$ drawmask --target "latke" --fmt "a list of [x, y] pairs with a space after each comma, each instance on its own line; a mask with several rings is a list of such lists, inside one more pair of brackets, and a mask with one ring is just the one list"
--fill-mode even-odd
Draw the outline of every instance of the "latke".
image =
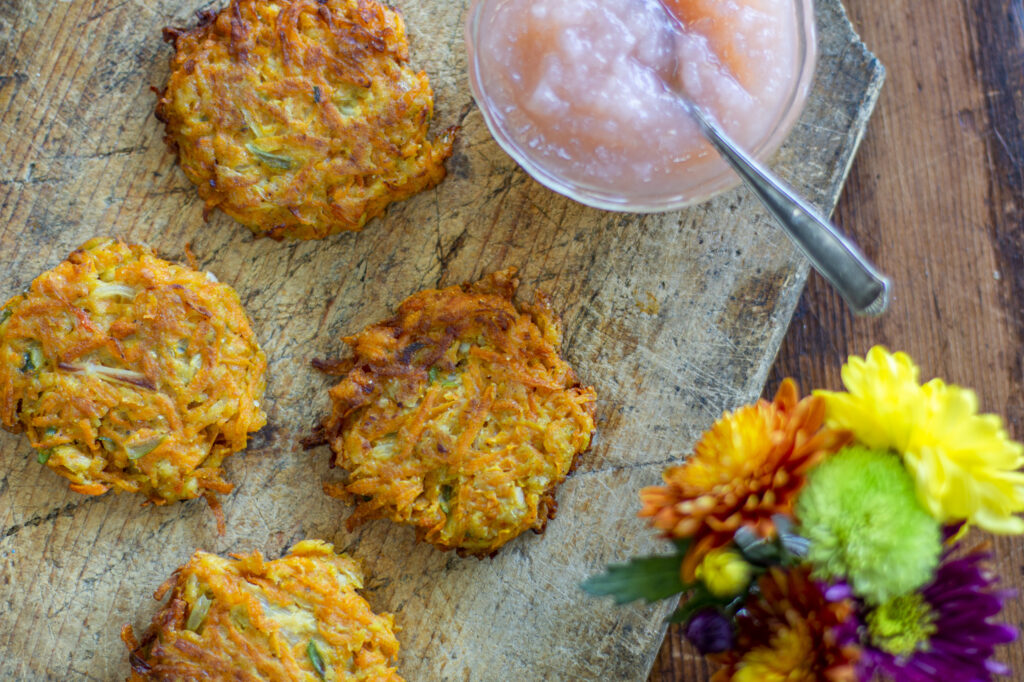
[[112, 490], [141, 493], [157, 504], [233, 489], [223, 477], [222, 460], [246, 447], [248, 434], [261, 428], [267, 420], [258, 403], [263, 396], [266, 361], [235, 291], [210, 275], [159, 259], [149, 248], [100, 237], [84, 244], [58, 266], [34, 279], [28, 291], [9, 300], [0, 311], [0, 424], [8, 431], [27, 434], [40, 462], [70, 481], [71, 490], [93, 496]]
[[401, 303], [394, 317], [345, 339], [354, 357], [335, 366], [320, 362], [321, 370], [348, 375], [330, 391], [334, 412], [324, 421], [324, 435], [335, 455], [333, 463], [349, 473], [346, 483], [325, 485], [327, 493], [355, 503], [348, 527], [378, 516], [415, 527], [419, 539], [464, 555], [488, 556], [528, 528], [540, 533], [556, 511], [555, 490], [589, 446], [594, 429], [595, 393], [593, 387], [581, 387], [572, 368], [558, 356], [562, 329], [547, 297], [539, 293], [533, 306], [515, 306], [511, 300], [518, 285], [514, 268], [492, 274], [474, 284], [418, 292]]
[[157, 117], [166, 123], [166, 141], [178, 154], [182, 171], [195, 183], [208, 211], [216, 206], [259, 235], [281, 238], [313, 239], [362, 227], [390, 204], [437, 185], [445, 176], [444, 160], [451, 154], [455, 128], [432, 141], [427, 136], [433, 109], [432, 91], [426, 74], [408, 67], [409, 48], [402, 16], [374, 0], [234, 0], [220, 13], [205, 12], [197, 29], [166, 29], [164, 37], [174, 45], [170, 76], [156, 108]]
[[198, 550], [187, 564], [177, 569], [153, 596], [160, 601], [169, 590], [171, 595], [139, 642], [129, 626], [122, 628], [122, 637], [129, 649], [132, 672], [129, 682], [156, 680], [275, 680], [403, 682], [391, 664], [399, 650], [392, 614], [375, 614], [366, 601], [355, 592], [363, 587], [363, 576], [354, 559], [335, 554], [331, 544], [308, 539], [295, 545], [280, 559], [265, 562], [259, 552], [227, 559]]

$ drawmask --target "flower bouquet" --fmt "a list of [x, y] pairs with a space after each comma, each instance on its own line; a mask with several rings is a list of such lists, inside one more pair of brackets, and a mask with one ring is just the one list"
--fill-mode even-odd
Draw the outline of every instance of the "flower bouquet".
[[772, 402], [764, 400], [723, 415], [703, 436], [686, 462], [664, 470], [664, 485], [641, 489], [641, 516], [675, 545], [672, 554], [632, 559], [582, 583], [593, 595], [613, 595], [618, 603], [684, 596], [669, 620], [685, 624], [686, 638], [720, 667], [713, 681], [893, 680], [967, 682], [1009, 674], [1007, 667], [993, 660], [994, 646], [1014, 641], [1017, 629], [994, 620], [1012, 593], [998, 589], [987, 543], [968, 549], [959, 543], [970, 525], [998, 534], [1024, 533], [1024, 520], [1014, 514], [1024, 509], [1024, 446], [1009, 438], [998, 416], [979, 414], [974, 392], [935, 379], [921, 386], [917, 368], [907, 355], [875, 347], [864, 358], [852, 357], [841, 373], [846, 392], [819, 391], [800, 400], [795, 382], [785, 379]]

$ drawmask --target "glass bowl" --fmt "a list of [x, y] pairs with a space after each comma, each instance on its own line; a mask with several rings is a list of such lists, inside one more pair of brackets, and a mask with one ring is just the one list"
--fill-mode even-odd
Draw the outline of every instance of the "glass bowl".
[[[710, 172], [703, 173], [697, 178], [684, 178], [668, 192], [653, 195], [635, 196], [567, 179], [518, 139], [488, 95], [487, 80], [482, 72], [479, 56], [481, 42], [487, 39], [488, 29], [485, 25], [486, 13], [489, 7], [503, 4], [504, 0], [472, 0], [467, 18], [465, 39], [468, 55], [470, 88], [491, 133], [499, 145], [531, 176], [546, 187], [586, 205], [606, 210], [636, 212], [666, 212], [704, 202], [716, 195], [738, 185], [741, 179], [720, 159], [713, 159]], [[795, 61], [796, 73], [792, 87], [784, 97], [773, 122], [756, 142], [747, 146], [747, 151], [760, 161], [765, 161], [778, 149], [791, 130], [803, 109], [812, 84], [817, 52], [813, 0], [793, 0], [798, 44]]]

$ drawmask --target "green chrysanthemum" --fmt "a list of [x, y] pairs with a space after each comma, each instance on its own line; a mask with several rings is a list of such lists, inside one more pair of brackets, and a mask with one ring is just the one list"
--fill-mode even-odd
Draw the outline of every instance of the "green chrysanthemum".
[[932, 577], [939, 560], [941, 542], [939, 525], [922, 507], [916, 497], [913, 480], [896, 456], [858, 446], [845, 449], [813, 470], [795, 506], [802, 534], [810, 543], [808, 558], [815, 568], [815, 578], [847, 579], [856, 594], [872, 604], [879, 604], [920, 587]]
[[868, 614], [866, 622], [872, 645], [895, 656], [905, 657], [911, 655], [922, 646], [926, 646], [929, 639], [937, 630], [935, 623], [936, 615], [920, 592], [915, 592], [889, 599]]

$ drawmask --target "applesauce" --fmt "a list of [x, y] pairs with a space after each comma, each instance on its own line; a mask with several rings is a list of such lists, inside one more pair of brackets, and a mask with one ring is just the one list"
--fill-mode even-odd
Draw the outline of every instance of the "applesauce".
[[593, 206], [625, 210], [668, 210], [701, 201], [739, 180], [706, 142], [671, 90], [678, 82], [693, 100], [712, 113], [735, 141], [761, 159], [776, 149], [797, 118], [808, 91], [815, 59], [811, 0], [476, 0], [467, 25], [471, 87], [494, 137], [531, 175], [549, 187]]

